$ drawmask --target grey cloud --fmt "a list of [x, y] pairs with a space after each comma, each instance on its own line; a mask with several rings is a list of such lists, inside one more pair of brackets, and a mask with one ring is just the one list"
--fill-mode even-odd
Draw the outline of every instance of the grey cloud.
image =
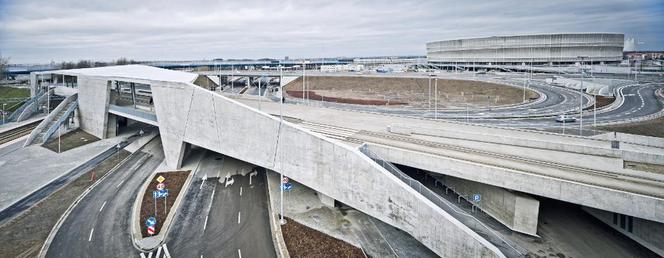
[[311, 1], [301, 0], [279, 1], [240, 0], [222, 1], [209, 0], [189, 1], [132, 1], [128, 0], [98, 1], [53, 0], [49, 1], [26, 0], [18, 1], [0, 0], [0, 51], [14, 62], [42, 62], [81, 59], [109, 60], [122, 56], [141, 60], [233, 58], [244, 57], [298, 57], [425, 54], [424, 43], [433, 40], [509, 34], [598, 31], [603, 32], [622, 32], [646, 42], [641, 48], [663, 49], [664, 4], [656, 0], [629, 1], [625, 0], [493, 1], [457, 1], [417, 0], [347, 1]]

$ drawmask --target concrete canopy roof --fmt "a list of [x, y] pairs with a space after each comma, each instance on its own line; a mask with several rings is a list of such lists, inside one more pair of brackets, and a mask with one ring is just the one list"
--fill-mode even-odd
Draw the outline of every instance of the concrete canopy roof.
[[111, 66], [91, 68], [60, 70], [41, 72], [35, 74], [61, 74], [75, 76], [81, 75], [86, 76], [113, 77], [144, 80], [165, 81], [171, 82], [192, 83], [199, 75], [191, 73], [165, 69], [143, 65], [121, 65], [119, 66]]

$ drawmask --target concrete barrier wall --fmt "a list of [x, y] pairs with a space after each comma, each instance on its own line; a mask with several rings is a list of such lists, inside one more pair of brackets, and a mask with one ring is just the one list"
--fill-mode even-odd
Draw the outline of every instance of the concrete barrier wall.
[[531, 235], [537, 235], [537, 228], [539, 209], [539, 201], [525, 194], [506, 190], [499, 187], [461, 179], [449, 176], [445, 176], [442, 180], [445, 185], [453, 190], [467, 199], [473, 199], [469, 197], [475, 194], [481, 194], [481, 200], [477, 205], [485, 212], [509, 228], [515, 231]]
[[369, 144], [371, 150], [386, 160], [395, 163], [482, 183], [523, 192], [565, 201], [599, 209], [607, 210], [664, 223], [664, 200], [658, 198], [600, 187], [592, 185], [574, 182], [532, 173], [522, 172], [505, 168], [492, 166], [425, 153], [395, 148], [381, 145]]
[[437, 254], [444, 257], [503, 257], [502, 253], [494, 246], [449, 215], [355, 149], [331, 141], [287, 122], [280, 123], [278, 119], [222, 96], [188, 84], [162, 83], [151, 86], [167, 163], [172, 169], [180, 166], [184, 150], [183, 141], [279, 172], [303, 184], [409, 233]]
[[617, 140], [623, 142], [636, 144], [656, 147], [659, 148], [664, 148], [664, 139], [662, 138], [646, 136], [615, 132], [617, 133], [608, 133], [595, 136], [593, 138], [608, 140]]
[[[619, 172], [623, 171], [623, 163], [620, 157], [620, 152], [616, 150], [566, 144], [560, 144], [556, 142], [548, 142], [528, 139], [524, 139], [495, 135], [487, 135], [474, 133], [458, 132], [442, 129], [411, 128], [413, 134], [425, 135], [439, 137], [443, 137], [444, 139], [431, 138], [429, 140], [486, 151], [508, 155], [512, 155], [530, 159], [553, 162], [561, 164], [608, 171]], [[406, 129], [400, 129], [399, 126], [390, 126], [390, 131], [404, 132]]]

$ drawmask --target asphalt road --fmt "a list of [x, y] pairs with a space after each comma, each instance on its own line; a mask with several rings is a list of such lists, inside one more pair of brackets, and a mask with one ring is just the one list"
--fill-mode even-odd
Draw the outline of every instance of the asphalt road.
[[115, 172], [111, 174], [91, 191], [71, 212], [57, 232], [45, 256], [48, 257], [132, 257], [137, 255], [131, 240], [130, 221], [132, 209], [136, 194], [140, 187], [164, 159], [161, 147], [161, 142], [159, 138], [155, 138], [140, 151], [126, 162]]
[[[251, 186], [249, 182], [249, 176], [233, 175], [234, 184], [227, 186], [216, 177], [224, 164], [223, 156], [212, 152], [208, 151], [199, 166], [196, 176], [196, 180], [192, 183], [184, 202], [168, 236], [167, 243], [170, 252], [173, 257], [276, 257], [270, 231], [266, 192], [265, 173], [259, 173], [251, 179]], [[204, 181], [200, 178], [205, 175], [211, 177]]]

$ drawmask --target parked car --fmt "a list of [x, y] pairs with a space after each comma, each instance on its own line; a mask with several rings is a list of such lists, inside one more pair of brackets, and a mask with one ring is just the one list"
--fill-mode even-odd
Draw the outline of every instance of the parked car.
[[576, 120], [576, 118], [569, 115], [559, 115], [556, 117], [556, 121], [559, 122], [566, 122], [564, 123], [575, 122]]

